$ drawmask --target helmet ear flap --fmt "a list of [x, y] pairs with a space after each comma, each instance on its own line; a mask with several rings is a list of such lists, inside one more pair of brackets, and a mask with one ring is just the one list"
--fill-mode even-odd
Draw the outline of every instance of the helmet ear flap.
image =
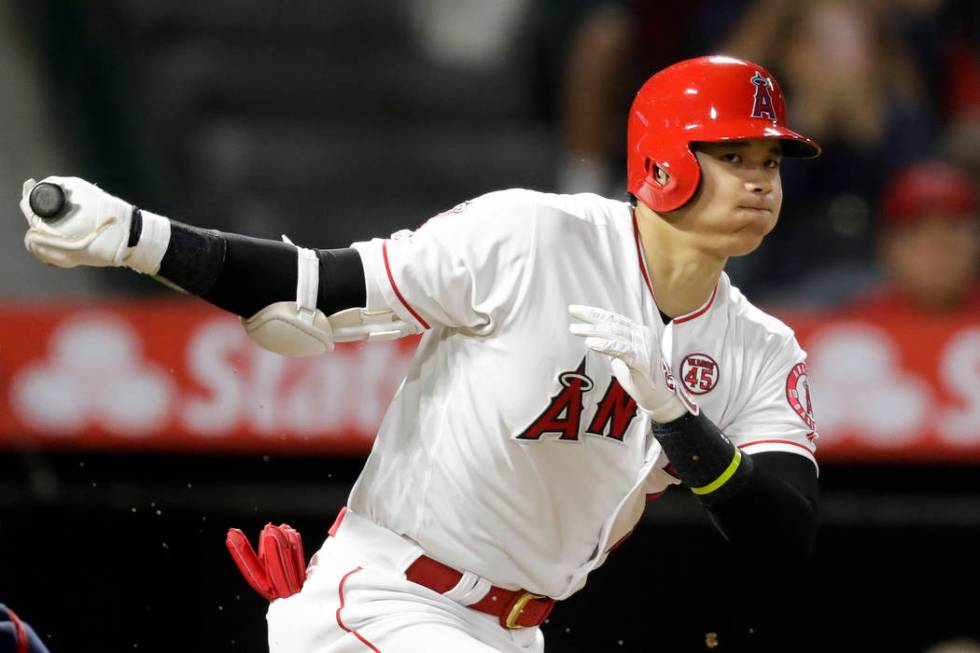
[[669, 153], [672, 164], [661, 164], [649, 156], [643, 158], [643, 168], [646, 173], [636, 196], [656, 212], [667, 212], [680, 208], [692, 197], [700, 182], [701, 172], [696, 157], [685, 144], [675, 153]]

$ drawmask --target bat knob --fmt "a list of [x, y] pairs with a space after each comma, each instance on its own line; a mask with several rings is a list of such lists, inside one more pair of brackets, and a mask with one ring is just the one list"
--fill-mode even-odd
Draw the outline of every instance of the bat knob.
[[29, 203], [32, 211], [43, 220], [47, 222], [60, 218], [66, 211], [68, 207], [67, 199], [64, 190], [58, 185], [47, 182], [43, 182], [36, 185], [30, 192]]

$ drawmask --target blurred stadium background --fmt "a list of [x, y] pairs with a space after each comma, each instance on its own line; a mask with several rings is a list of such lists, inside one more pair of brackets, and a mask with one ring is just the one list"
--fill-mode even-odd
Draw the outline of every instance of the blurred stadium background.
[[[621, 195], [625, 114], [632, 90], [652, 71], [687, 56], [730, 51], [772, 68], [789, 95], [791, 124], [824, 144], [823, 159], [785, 165], [786, 199], [781, 222], [762, 250], [728, 270], [748, 296], [792, 324], [809, 352], [820, 438], [823, 523], [814, 564], [800, 576], [762, 580], [726, 547], [692, 500], [680, 491], [650, 505], [638, 533], [593, 577], [587, 590], [558, 607], [545, 629], [550, 651], [731, 651], [753, 628], [777, 634], [784, 651], [924, 651], [953, 638], [980, 637], [980, 325], [976, 204], [958, 200], [980, 180], [980, 80], [978, 4], [972, 0], [685, 0], [403, 0], [39, 1], [0, 3], [0, 367], [0, 598], [36, 628], [53, 651], [265, 651], [264, 605], [238, 575], [224, 549], [224, 531], [234, 525], [254, 535], [266, 521], [289, 522], [303, 533], [308, 555], [317, 548], [356, 474], [414, 343], [351, 347], [314, 361], [286, 361], [260, 352], [245, 339], [235, 319], [124, 270], [50, 270], [30, 258], [21, 245], [24, 228], [17, 206], [23, 179], [54, 174], [82, 176], [148, 209], [193, 224], [331, 248], [410, 226], [482, 192], [512, 186]], [[887, 211], [890, 184], [907, 166], [928, 159], [944, 159], [966, 174], [950, 186], [913, 176]]]

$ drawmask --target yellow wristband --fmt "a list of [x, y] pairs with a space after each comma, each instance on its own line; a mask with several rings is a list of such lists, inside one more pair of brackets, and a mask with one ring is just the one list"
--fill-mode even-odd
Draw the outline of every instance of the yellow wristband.
[[697, 495], [707, 495], [717, 490], [721, 487], [733, 476], [739, 465], [742, 457], [740, 451], [736, 447], [734, 456], [731, 462], [725, 470], [712, 482], [704, 486], [696, 488], [691, 488], [692, 492]]

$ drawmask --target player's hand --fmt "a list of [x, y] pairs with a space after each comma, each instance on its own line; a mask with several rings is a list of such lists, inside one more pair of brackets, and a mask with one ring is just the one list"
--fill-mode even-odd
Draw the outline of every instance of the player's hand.
[[24, 239], [27, 250], [41, 261], [58, 267], [69, 268], [77, 266], [124, 266], [135, 248], [128, 247], [133, 209], [132, 205], [103, 191], [93, 184], [75, 177], [61, 177], [51, 176], [42, 181], [60, 185], [65, 192], [69, 208], [65, 215], [54, 221], [46, 222], [32, 212], [29, 202], [29, 196], [36, 183], [33, 179], [28, 179], [23, 186], [22, 198], [19, 205], [30, 226]]
[[236, 565], [252, 588], [269, 601], [290, 596], [300, 591], [306, 578], [305, 559], [301, 537], [297, 531], [286, 524], [275, 526], [269, 522], [260, 534], [257, 554], [241, 530], [234, 528], [227, 532], [226, 545]]
[[622, 315], [598, 308], [579, 305], [569, 305], [569, 314], [578, 320], [570, 325], [571, 333], [584, 338], [585, 345], [592, 350], [611, 357], [611, 366], [613, 374], [623, 388], [655, 422], [668, 422], [681, 416], [686, 410], [684, 404], [667, 385], [668, 368], [662, 361], [659, 341], [652, 329], [632, 321]]

